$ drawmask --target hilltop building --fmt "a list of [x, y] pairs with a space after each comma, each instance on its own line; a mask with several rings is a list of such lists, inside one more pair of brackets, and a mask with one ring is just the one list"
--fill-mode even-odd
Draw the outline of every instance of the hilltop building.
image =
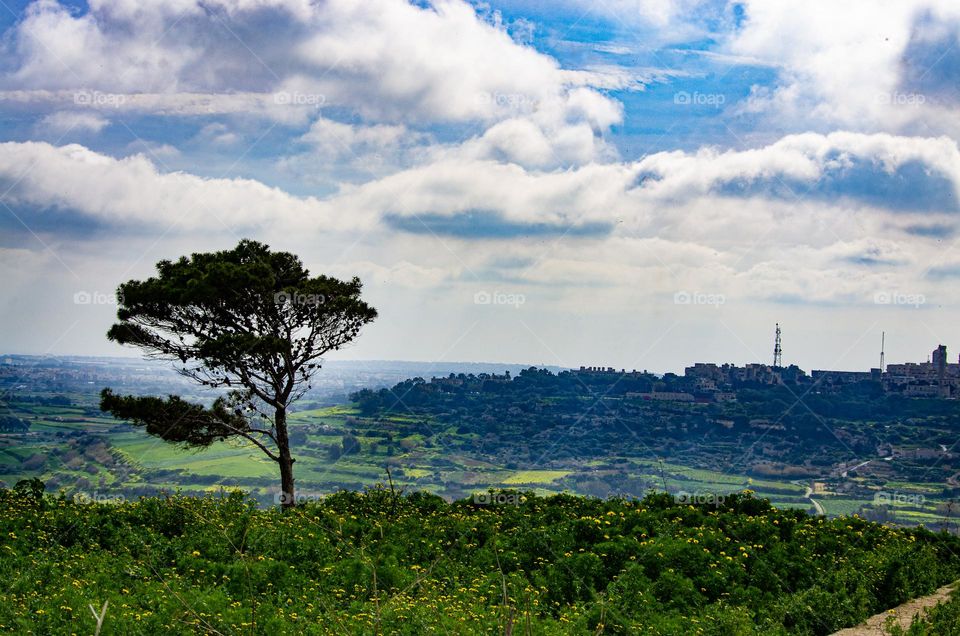
[[639, 371], [635, 369], [629, 371], [623, 368], [618, 370], [613, 367], [589, 366], [580, 366], [579, 369], [572, 370], [572, 373], [580, 375], [615, 375], [623, 377], [639, 378], [642, 377], [651, 377], [647, 370]]
[[809, 378], [804, 371], [795, 365], [779, 367], [758, 363], [752, 363], [740, 366], [727, 363], [720, 365], [713, 363], [696, 363], [692, 366], [686, 367], [682, 381], [688, 391], [695, 395], [698, 401], [707, 401], [718, 402], [735, 401], [736, 395], [735, 390], [753, 385], [774, 386], [785, 384], [799, 384], [807, 382]]
[[929, 362], [917, 363], [889, 364], [882, 378], [884, 391], [898, 393], [912, 397], [928, 397], [951, 398], [960, 397], [960, 360], [956, 363], [948, 363], [948, 354], [946, 345], [940, 345], [933, 351]]
[[787, 382], [793, 383], [806, 377], [805, 373], [796, 366], [782, 368], [759, 363], [751, 363], [741, 367], [730, 364], [718, 365], [714, 363], [696, 363], [692, 366], [685, 368], [684, 377], [704, 389], [717, 389], [728, 388], [739, 384], [750, 383], [765, 385], [778, 385]]
[[794, 365], [785, 368], [753, 363], [740, 367], [730, 364], [698, 363], [686, 368], [684, 378], [689, 381], [691, 389], [695, 394], [720, 392], [749, 383], [765, 385], [814, 383], [819, 392], [837, 392], [845, 386], [865, 382], [880, 382], [885, 393], [897, 393], [909, 397], [946, 398], [960, 398], [960, 359], [954, 363], [948, 362], [948, 353], [946, 345], [939, 345], [932, 353], [928, 362], [916, 363], [889, 364], [884, 368], [873, 368], [868, 371], [813, 370], [810, 377]]
[[822, 370], [814, 370], [811, 372], [812, 380], [817, 383], [831, 385], [842, 385], [868, 381], [879, 381], [881, 377], [880, 369], [874, 368], [869, 371], [844, 371]]
[[698, 362], [685, 368], [683, 377], [669, 373], [658, 379], [646, 372], [619, 370], [612, 367], [582, 366], [572, 373], [588, 376], [616, 375], [622, 378], [641, 378], [653, 381], [651, 388], [642, 390], [628, 389], [627, 396], [649, 400], [684, 402], [718, 402], [735, 401], [739, 389], [764, 386], [793, 385], [807, 385], [816, 392], [829, 393], [839, 392], [852, 385], [867, 382], [879, 384], [885, 393], [899, 394], [908, 397], [939, 398], [960, 398], [960, 359], [954, 363], [949, 362], [947, 347], [941, 344], [932, 353], [928, 362], [893, 364], [862, 371], [813, 370], [809, 376], [795, 364], [786, 367], [755, 363], [743, 365]]

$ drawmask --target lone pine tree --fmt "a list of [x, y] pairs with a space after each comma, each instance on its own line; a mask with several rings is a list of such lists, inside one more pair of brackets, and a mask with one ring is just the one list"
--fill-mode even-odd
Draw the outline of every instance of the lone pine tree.
[[174, 261], [162, 260], [156, 265], [157, 275], [142, 281], [132, 280], [118, 286], [118, 322], [107, 331], [109, 340], [138, 347], [149, 357], [173, 361], [178, 372], [206, 387], [227, 390], [209, 407], [188, 402], [173, 394], [165, 398], [115, 395], [108, 387], [101, 392], [101, 409], [144, 428], [148, 434], [188, 447], [205, 447], [220, 439], [245, 438], [279, 465], [281, 480], [280, 503], [291, 508], [296, 502], [287, 415], [290, 405], [305, 394], [324, 354], [339, 349], [356, 338], [362, 327], [376, 318], [378, 312], [361, 299], [361, 282], [355, 277], [348, 282], [321, 275], [312, 278], [298, 257], [288, 252], [272, 252], [267, 245], [244, 239], [232, 250], [197, 254]]

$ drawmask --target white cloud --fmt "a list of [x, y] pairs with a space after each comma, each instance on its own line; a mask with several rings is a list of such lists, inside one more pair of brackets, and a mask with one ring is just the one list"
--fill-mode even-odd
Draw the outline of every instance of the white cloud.
[[180, 157], [181, 153], [179, 149], [169, 144], [150, 142], [143, 140], [136, 140], [127, 145], [126, 149], [129, 154], [145, 154], [157, 162], [162, 164], [166, 160], [174, 159]]
[[923, 124], [926, 131], [957, 131], [957, 126], [942, 118], [943, 112], [934, 99], [910, 84], [904, 71], [914, 64], [915, 45], [939, 32], [936, 52], [921, 63], [928, 72], [956, 43], [955, 29], [960, 17], [960, 6], [950, 0], [854, 0], [826, 5], [793, 0], [774, 2], [747, 0], [744, 4], [747, 18], [743, 26], [730, 37], [724, 48], [726, 52], [760, 59], [779, 68], [779, 82], [772, 90], [758, 86], [746, 110], [756, 112], [768, 112], [778, 118], [820, 127], [840, 125], [848, 129], [898, 131]]
[[202, 117], [247, 115], [264, 118], [291, 125], [304, 125], [319, 111], [318, 105], [309, 103], [291, 103], [289, 94], [252, 92], [212, 93], [182, 92], [175, 93], [123, 92], [111, 92], [82, 86], [75, 89], [32, 89], [0, 90], [0, 103], [8, 108], [19, 108], [34, 113], [50, 108], [69, 108], [106, 116], [119, 113], [141, 115], [147, 114], [180, 117]]
[[[0, 181], [8, 191], [4, 198], [6, 204], [26, 210], [25, 222], [29, 225], [52, 209], [113, 224], [117, 226], [164, 228], [172, 226], [178, 231], [215, 230], [228, 232], [267, 227], [271, 229], [321, 227], [332, 230], [345, 227], [362, 228], [365, 222], [357, 213], [347, 219], [312, 197], [297, 197], [250, 179], [208, 179], [180, 172], [162, 173], [146, 156], [138, 154], [117, 160], [75, 144], [58, 147], [39, 142], [17, 143], [0, 143]], [[24, 173], [24, 166], [32, 167]]]
[[74, 132], [89, 132], [98, 133], [109, 124], [109, 120], [96, 113], [69, 111], [59, 111], [46, 116], [39, 122], [38, 126], [41, 131], [48, 132], [58, 135], [64, 135]]
[[[479, 19], [473, 7], [460, 0], [439, 0], [426, 9], [401, 0], [372, 0], [362, 3], [342, 0], [314, 3], [298, 0], [255, 1], [219, 0], [214, 2], [134, 3], [124, 0], [92, 1], [89, 12], [78, 16], [53, 0], [38, 0], [28, 7], [25, 18], [7, 33], [7, 48], [15, 69], [2, 81], [6, 101], [60, 99], [80, 90], [125, 96], [120, 106], [173, 114], [194, 114], [245, 111], [292, 119], [290, 108], [302, 118], [305, 106], [325, 105], [344, 106], [372, 121], [394, 122], [477, 121], [490, 122], [516, 116], [515, 100], [536, 104], [565, 101], [571, 84], [610, 86], [609, 73], [566, 74], [554, 59], [512, 40], [506, 32]], [[588, 104], [581, 96], [577, 112], [592, 124], [609, 119], [610, 101], [596, 94]], [[263, 104], [279, 95], [290, 96], [287, 104]], [[249, 34], [254, 26], [263, 33], [254, 38]]]
[[[952, 299], [947, 282], [927, 278], [935, 236], [910, 231], [918, 223], [933, 223], [954, 232], [958, 227], [957, 210], [919, 214], [890, 209], [863, 193], [857, 177], [845, 182], [850, 166], [867, 165], [878, 175], [896, 177], [904, 164], [922, 166], [917, 175], [938, 175], [955, 189], [960, 180], [960, 153], [952, 140], [838, 133], [790, 136], [766, 147], [745, 151], [664, 152], [634, 163], [588, 164], [572, 170], [538, 170], [486, 160], [440, 160], [358, 185], [346, 185], [328, 198], [298, 197], [249, 179], [207, 179], [184, 173], [162, 173], [142, 154], [118, 160], [77, 145], [57, 147], [41, 143], [0, 143], [0, 185], [15, 185], [5, 199], [31, 226], [51, 210], [106, 222], [118, 229], [144, 227], [190, 232], [294, 236], [308, 244], [311, 236], [347, 234], [353, 242], [375, 234], [377, 249], [350, 263], [367, 263], [362, 270], [383, 283], [426, 288], [489, 276], [514, 277], [517, 285], [571, 290], [585, 285], [601, 296], [604, 288], [626, 290], [643, 280], [645, 293], [669, 295], [679, 290], [713, 291], [743, 298], [801, 298], [813, 302], [851, 302], [884, 285], [937, 292]], [[804, 193], [825, 180], [831, 184], [830, 200]], [[780, 179], [797, 188], [796, 198], [768, 189]], [[392, 133], [350, 129], [346, 135], [391, 139]], [[492, 214], [478, 225], [476, 216], [455, 230], [458, 215]], [[498, 231], [482, 233], [483, 222], [506, 224]], [[728, 183], [761, 184], [757, 188], [724, 189]], [[450, 220], [436, 226], [437, 217]]]
[[[660, 152], [633, 163], [587, 164], [573, 170], [541, 170], [454, 154], [359, 185], [345, 185], [329, 198], [297, 197], [249, 179], [206, 179], [183, 173], [163, 173], [143, 154], [117, 159], [74, 145], [57, 147], [44, 143], [0, 143], [0, 176], [14, 182], [24, 164], [35, 166], [8, 194], [15, 202], [43, 208], [56, 207], [115, 221], [151, 222], [161, 217], [180, 217], [190, 208], [212, 209], [230, 224], [265, 223], [272, 219], [310, 224], [316, 217], [340, 227], [369, 227], [370, 221], [388, 215], [431, 215], [448, 216], [479, 211], [494, 213], [509, 223], [573, 226], [599, 222], [632, 234], [648, 231], [658, 223], [677, 226], [692, 218], [704, 228], [695, 203], [733, 201], [749, 214], [752, 206], [771, 208], [775, 204], [802, 216], [809, 214], [803, 206], [877, 210], [918, 221], [952, 219], [960, 196], [960, 150], [954, 140], [848, 133], [789, 135], [769, 146], [745, 151], [723, 151], [707, 148], [694, 152]], [[347, 147], [373, 148], [402, 140], [403, 129], [390, 127], [356, 127], [323, 120], [308, 133], [309, 140], [326, 145], [333, 130]], [[871, 188], [887, 196], [894, 191], [881, 189], [886, 179], [893, 183], [901, 194], [923, 198], [933, 186], [941, 188], [920, 217], [876, 198]], [[218, 221], [200, 213], [185, 216], [185, 226], [215, 227]], [[215, 124], [206, 134], [217, 138], [225, 132]], [[752, 223], [744, 217], [740, 231], [747, 231]], [[953, 207], [937, 208], [937, 204], [952, 201]], [[915, 166], [915, 173], [903, 173], [907, 166]]]
[[[800, 199], [827, 176], [838, 189], [829, 193], [835, 197], [861, 197], [869, 192], [861, 191], [864, 186], [875, 188], [887, 177], [892, 177], [898, 169], [914, 162], [924, 168], [923, 176], [942, 177], [950, 182], [954, 194], [953, 205], [960, 199], [960, 149], [955, 141], [947, 137], [918, 138], [878, 134], [837, 132], [826, 135], [811, 133], [787, 136], [766, 147], [742, 151], [703, 148], [692, 154], [680, 151], [659, 153], [644, 159], [638, 165], [640, 173], [649, 177], [643, 184], [642, 189], [659, 199], [677, 199], [707, 194], [717, 188], [731, 185], [749, 188], [758, 184], [762, 189], [753, 194], [765, 195], [779, 186], [788, 193], [796, 189], [795, 196]], [[845, 188], [842, 180], [862, 163], [876, 172], [868, 184], [852, 184]], [[918, 178], [913, 182], [905, 182], [902, 186], [920, 196], [928, 183]]]
[[221, 122], [215, 122], [205, 125], [197, 134], [193, 142], [199, 142], [205, 145], [222, 146], [231, 146], [240, 141], [240, 135], [235, 132], [231, 131], [227, 125]]
[[331, 160], [356, 157], [358, 155], [376, 152], [391, 152], [411, 135], [410, 131], [403, 125], [355, 125], [334, 121], [320, 116], [312, 124], [308, 132], [301, 136], [300, 140], [312, 146], [316, 152]]
[[[499, 20], [486, 21], [464, 0], [437, 0], [425, 8], [404, 0], [308, 2], [304, 0], [178, 0], [172, 3], [135, 3], [128, 0], [98, 0], [80, 15], [53, 0], [37, 0], [28, 7], [24, 19], [6, 33], [6, 47], [12, 72], [0, 79], [0, 106], [35, 113], [51, 108], [88, 111], [87, 120], [117, 112], [185, 117], [264, 117], [293, 127], [312, 125], [300, 140], [313, 145], [313, 157], [280, 158], [278, 165], [310, 182], [385, 172], [441, 155], [517, 162], [532, 168], [564, 167], [617, 158], [605, 136], [623, 117], [622, 106], [599, 90], [639, 90], [650, 78], [636, 71], [612, 68], [562, 69], [555, 59], [513, 39]], [[428, 150], [424, 131], [438, 125], [458, 125], [455, 138]], [[205, 133], [200, 137], [225, 148], [240, 140], [232, 130], [215, 137]], [[317, 160], [323, 155], [349, 164], [337, 167]], [[327, 173], [315, 178], [307, 171]]]
[[331, 204], [339, 208], [365, 210], [411, 217], [422, 215], [454, 216], [460, 213], [479, 210], [500, 213], [507, 221], [518, 223], [580, 224], [593, 221], [608, 221], [618, 209], [626, 212], [624, 194], [632, 178], [632, 172], [629, 167], [618, 164], [601, 165], [593, 164], [569, 171], [555, 172], [528, 171], [518, 165], [487, 161], [466, 161], [459, 159], [443, 161], [407, 170], [360, 186], [348, 188], [331, 200]]
[[316, 21], [317, 30], [294, 47], [295, 56], [309, 66], [307, 72], [324, 77], [315, 83], [308, 74], [292, 78], [289, 83], [296, 89], [317, 86], [335, 102], [355, 99], [357, 108], [368, 118], [398, 120], [417, 116], [432, 120], [488, 120], [512, 114], [510, 107], [490, 98], [499, 95], [517, 95], [533, 102], [557, 96], [562, 90], [562, 79], [557, 62], [529, 47], [518, 45], [504, 32], [478, 20], [473, 8], [459, 1], [441, 0], [431, 9], [421, 9], [405, 2], [379, 0], [367, 3], [329, 2], [321, 20]]
[[724, 20], [729, 20], [731, 8], [727, 3], [719, 3], [712, 0], [602, 0], [558, 0], [558, 4], [570, 6], [578, 15], [602, 18], [615, 25], [618, 29], [643, 40], [645, 45], [674, 43], [703, 39], [711, 35], [710, 27], [717, 28]]
[[290, 151], [276, 161], [276, 165], [282, 174], [294, 175], [298, 180], [335, 191], [345, 184], [374, 179], [423, 162], [439, 148], [431, 135], [417, 131], [401, 124], [367, 124], [338, 122], [322, 115], [315, 120], [304, 134], [295, 139]]
[[425, 266], [404, 259], [388, 264], [377, 263], [367, 260], [336, 263], [328, 267], [332, 275], [347, 278], [354, 276], [358, 276], [368, 284], [407, 288], [432, 288], [457, 277], [459, 273], [457, 267], [437, 267]]

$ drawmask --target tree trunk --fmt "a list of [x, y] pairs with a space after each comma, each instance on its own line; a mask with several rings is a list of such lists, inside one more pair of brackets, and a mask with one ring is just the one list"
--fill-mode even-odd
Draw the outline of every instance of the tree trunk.
[[284, 509], [296, 507], [296, 501], [293, 471], [293, 465], [295, 461], [290, 452], [285, 408], [277, 408], [275, 414], [275, 426], [281, 479], [281, 490], [280, 503]]

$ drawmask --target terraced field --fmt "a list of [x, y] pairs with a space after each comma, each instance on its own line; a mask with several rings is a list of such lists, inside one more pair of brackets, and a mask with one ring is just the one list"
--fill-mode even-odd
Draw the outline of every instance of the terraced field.
[[[652, 459], [618, 458], [571, 460], [548, 466], [513, 466], [485, 456], [449, 451], [449, 441], [459, 434], [455, 429], [401, 415], [372, 420], [364, 417], [351, 404], [295, 412], [290, 419], [292, 431], [302, 431], [302, 438], [296, 446], [298, 491], [312, 496], [344, 489], [361, 489], [386, 480], [388, 469], [395, 486], [407, 490], [426, 490], [452, 500], [490, 489], [524, 488], [543, 494], [567, 492], [600, 496], [619, 495], [641, 496], [652, 490], [666, 490], [698, 501], [749, 489], [782, 508], [819, 509], [831, 516], [861, 513], [876, 505], [876, 497], [858, 476], [846, 479], [862, 494], [815, 492], [806, 481], [759, 478]], [[19, 414], [32, 422], [30, 434], [0, 434], [0, 479], [9, 486], [21, 479], [39, 477], [58, 490], [130, 495], [168, 491], [205, 492], [222, 488], [243, 488], [265, 503], [273, 501], [278, 479], [277, 467], [249, 443], [217, 443], [202, 451], [184, 450], [147, 436], [141, 431], [102, 416], [93, 416], [89, 404], [75, 407], [30, 406]], [[888, 497], [890, 521], [912, 525], [943, 523], [946, 500], [944, 484], [892, 482], [871, 488]], [[343, 453], [343, 439], [352, 434], [359, 443], [359, 451]], [[86, 447], [92, 440], [101, 446]]]

